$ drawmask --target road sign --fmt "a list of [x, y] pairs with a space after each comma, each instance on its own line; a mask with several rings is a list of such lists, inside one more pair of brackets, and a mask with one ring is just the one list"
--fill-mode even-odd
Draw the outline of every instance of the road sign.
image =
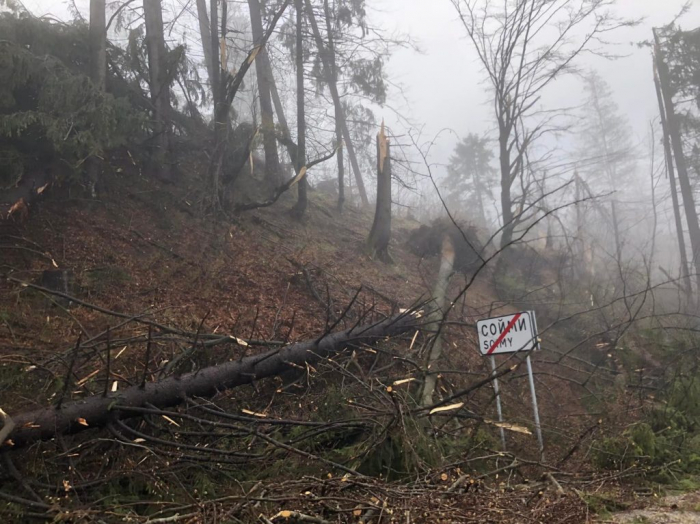
[[528, 351], [539, 348], [537, 336], [537, 327], [534, 312], [522, 312], [514, 314], [477, 321], [477, 328], [479, 340], [479, 349], [482, 355], [491, 355], [505, 353], [512, 353], [520, 351]]
[[[496, 399], [499, 422], [503, 423], [503, 418], [499, 387], [497, 377], [497, 368], [494, 355], [539, 349], [539, 343], [536, 319], [534, 311], [530, 311], [477, 321], [477, 327], [479, 342], [479, 349], [482, 355], [490, 357], [492, 369], [493, 382]], [[526, 359], [530, 389], [533, 406], [535, 427], [540, 450], [541, 459], [544, 463], [544, 449], [531, 360], [528, 352]], [[504, 450], [506, 445], [504, 432], [502, 426], [500, 430], [502, 443]]]

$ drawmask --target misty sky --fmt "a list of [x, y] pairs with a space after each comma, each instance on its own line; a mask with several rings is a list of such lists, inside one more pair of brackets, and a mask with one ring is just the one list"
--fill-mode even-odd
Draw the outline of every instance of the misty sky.
[[[411, 36], [421, 50], [401, 49], [394, 54], [388, 66], [389, 80], [397, 86], [391, 94], [387, 107], [378, 116], [393, 125], [397, 134], [406, 128], [399, 125], [394, 110], [418, 126], [425, 125], [422, 138], [427, 141], [442, 129], [455, 131], [443, 133], [431, 153], [431, 160], [438, 163], [447, 162], [457, 136], [463, 136], [470, 132], [487, 133], [493, 129], [493, 117], [488, 102], [487, 87], [473, 48], [466, 35], [449, 0], [368, 0], [373, 24], [391, 33], [396, 32]], [[644, 140], [649, 126], [649, 120], [656, 117], [657, 111], [649, 49], [638, 49], [637, 43], [650, 37], [652, 27], [668, 23], [679, 11], [685, 0], [618, 0], [617, 12], [620, 16], [645, 19], [637, 28], [619, 30], [614, 38], [618, 44], [613, 51], [625, 57], [612, 62], [589, 55], [584, 57], [586, 66], [597, 69], [610, 85], [614, 92], [621, 111], [629, 120], [639, 141]], [[549, 96], [561, 98], [554, 103], [568, 106], [579, 104], [583, 98], [580, 83], [565, 79], [557, 84]], [[24, 0], [24, 5], [38, 15], [50, 13], [64, 19], [68, 16], [67, 3], [44, 0]], [[700, 6], [695, 6], [680, 22], [684, 28], [700, 27]], [[75, 3], [87, 18], [89, 0], [76, 0]]]
[[[376, 15], [383, 25], [413, 36], [418, 41], [423, 53], [417, 54], [411, 50], [399, 50], [392, 59], [389, 68], [389, 78], [403, 86], [408, 103], [395, 96], [391, 102], [394, 106], [416, 123], [426, 124], [424, 139], [428, 139], [444, 128], [453, 130], [461, 137], [470, 132], [485, 133], [493, 129], [492, 109], [488, 104], [488, 94], [476, 55], [449, 0], [383, 0], [372, 4], [382, 6]], [[649, 49], [639, 49], [636, 43], [651, 38], [651, 28], [669, 23], [680, 10], [686, 0], [618, 0], [618, 14], [627, 18], [645, 18], [638, 27], [620, 30], [616, 35], [616, 54], [626, 56], [613, 62], [592, 56], [585, 57], [585, 65], [596, 69], [612, 87], [621, 111], [629, 120], [639, 141], [644, 140], [649, 128], [649, 120], [659, 115], [653, 81], [650, 53]], [[563, 105], [579, 104], [584, 97], [579, 83], [567, 80], [560, 83], [558, 95]], [[436, 145], [431, 160], [444, 163], [449, 158], [455, 137], [445, 133]], [[681, 19], [681, 25], [686, 28], [700, 27], [700, 5], [694, 5], [690, 12]]]

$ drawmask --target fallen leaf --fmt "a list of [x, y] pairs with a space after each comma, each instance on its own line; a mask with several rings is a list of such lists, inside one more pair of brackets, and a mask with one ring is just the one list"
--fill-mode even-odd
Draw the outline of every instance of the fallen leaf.
[[77, 419], [78, 424], [82, 425], [87, 427], [88, 425], [87, 421], [83, 418], [82, 417]]

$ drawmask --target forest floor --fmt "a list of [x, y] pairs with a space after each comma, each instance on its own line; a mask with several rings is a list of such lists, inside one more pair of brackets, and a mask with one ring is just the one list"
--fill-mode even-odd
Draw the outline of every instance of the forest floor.
[[[431, 289], [438, 260], [417, 258], [406, 246], [409, 232], [420, 225], [409, 218], [395, 218], [392, 251], [395, 264], [387, 266], [366, 256], [364, 246], [372, 216], [348, 205], [340, 216], [331, 197], [312, 191], [307, 217], [301, 222], [290, 219], [291, 195], [274, 206], [220, 222], [202, 219], [186, 190], [157, 186], [134, 172], [107, 180], [102, 199], [51, 198], [34, 206], [26, 222], [4, 225], [2, 266], [17, 280], [41, 285], [46, 271], [67, 270], [66, 292], [105, 309], [137, 316], [145, 313], [160, 322], [195, 332], [202, 323], [207, 331], [250, 339], [298, 341], [315, 337], [327, 324], [327, 307], [340, 312], [362, 286], [361, 300], [384, 311], [408, 307]], [[614, 475], [598, 479], [595, 473], [571, 476], [562, 493], [546, 480], [527, 481], [525, 473], [514, 487], [505, 488], [497, 475], [471, 491], [449, 490], [461, 474], [459, 468], [445, 468], [411, 486], [377, 480], [352, 481], [321, 471], [313, 478], [256, 483], [245, 496], [251, 516], [266, 510], [271, 519], [277, 510], [307, 511], [327, 504], [327, 500], [366, 501], [346, 522], [357, 522], [357, 514], [369, 521], [387, 511], [395, 522], [600, 522], [595, 505], [585, 494], [591, 485], [614, 485], [612, 499], [629, 500], [631, 491], [620, 488]], [[2, 282], [0, 292], [0, 406], [10, 413], [49, 405], [57, 392], [36, 375], [44, 363], [71, 349], [79, 332], [96, 334], [116, 320], [23, 286]], [[475, 318], [513, 311], [496, 292], [489, 269], [475, 281], [453, 318], [465, 325], [451, 342], [456, 349], [449, 358], [451, 366], [484, 376], [489, 370], [476, 351]], [[700, 507], [700, 494], [670, 499], [615, 516], [613, 522], [700, 522], [693, 510]], [[545, 389], [541, 400], [544, 422], [580, 409], [574, 402], [566, 406], [566, 388]], [[143, 367], [141, 349], [128, 347], [115, 366], [114, 375], [133, 376]], [[504, 398], [514, 417], [529, 418], [528, 401], [516, 392]], [[73, 400], [100, 390], [88, 368], [72, 396]], [[234, 497], [206, 506], [225, 515]], [[514, 446], [536, 453], [533, 443], [513, 435]], [[656, 499], [648, 496], [633, 503], [641, 507]], [[578, 435], [582, 429], [571, 422], [571, 432]], [[260, 350], [245, 348], [236, 357]], [[455, 288], [465, 285], [463, 278], [456, 278]], [[251, 491], [261, 493], [257, 503]]]
[[603, 521], [621, 524], [700, 524], [700, 491], [683, 494], [666, 496], [642, 509], [638, 509], [622, 512]]

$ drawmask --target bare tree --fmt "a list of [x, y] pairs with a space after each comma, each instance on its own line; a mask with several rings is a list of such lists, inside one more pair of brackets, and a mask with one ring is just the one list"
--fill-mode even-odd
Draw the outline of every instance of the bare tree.
[[493, 107], [497, 125], [501, 182], [501, 208], [504, 226], [501, 238], [501, 246], [510, 245], [515, 227], [522, 221], [522, 212], [514, 208], [513, 187], [516, 180], [524, 175], [527, 162], [526, 153], [539, 138], [553, 130], [555, 120], [561, 113], [539, 107], [546, 88], [560, 77], [575, 70], [575, 62], [581, 53], [592, 48], [602, 35], [618, 27], [634, 23], [615, 18], [607, 10], [616, 0], [507, 0], [500, 2], [469, 0], [451, 0], [470, 39], [474, 45], [493, 91]]
[[[276, 188], [281, 182], [280, 164], [274, 127], [273, 106], [271, 95], [271, 80], [266, 66], [269, 62], [266, 48], [262, 46], [255, 63], [259, 96], [264, 150], [265, 154], [265, 175], [271, 186]], [[252, 34], [255, 45], [259, 45], [264, 35], [263, 30], [261, 8], [259, 0], [248, 0], [250, 14]]]
[[[304, 77], [303, 28], [304, 12], [303, 0], [295, 0], [296, 18], [296, 39], [295, 52], [296, 74], [297, 98], [297, 145], [295, 159], [295, 164], [297, 176], [299, 176], [306, 163], [306, 137]], [[305, 176], [298, 182], [298, 200], [292, 212], [296, 217], [301, 218], [306, 210], [308, 202], [307, 192], [308, 186], [307, 178]]]

